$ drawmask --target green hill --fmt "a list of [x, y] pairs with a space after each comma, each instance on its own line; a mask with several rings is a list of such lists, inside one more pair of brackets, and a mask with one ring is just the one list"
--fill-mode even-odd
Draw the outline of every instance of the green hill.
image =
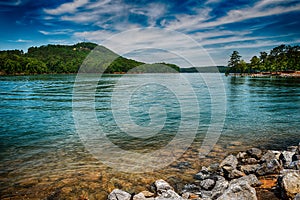
[[130, 59], [128, 59], [118, 55], [105, 47], [93, 43], [86, 42], [73, 45], [46, 45], [38, 47], [30, 47], [27, 53], [25, 53], [21, 50], [12, 50], [0, 51], [0, 74], [5, 75], [35, 74], [56, 73], [77, 73], [81, 65], [85, 65], [79, 72], [86, 73], [100, 72], [103, 73], [125, 73], [132, 69], [132, 73], [152, 73], [159, 72], [161, 73], [179, 71], [179, 67], [175, 65], [163, 63], [147, 64]]

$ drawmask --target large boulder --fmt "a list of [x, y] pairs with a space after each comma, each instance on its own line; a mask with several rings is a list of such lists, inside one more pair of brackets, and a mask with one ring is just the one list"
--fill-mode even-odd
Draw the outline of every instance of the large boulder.
[[267, 175], [268, 174], [279, 174], [281, 169], [282, 169], [282, 167], [278, 161], [277, 159], [273, 159], [268, 162], [263, 163], [256, 171], [256, 174], [259, 176]]
[[281, 189], [282, 193], [282, 197], [286, 199], [294, 199], [298, 192], [299, 194], [300, 192], [300, 172], [299, 170], [295, 171], [290, 171], [286, 172], [283, 176], [278, 178], [278, 182], [279, 186]]
[[114, 189], [108, 196], [108, 200], [131, 200], [131, 195], [128, 193], [124, 191], [118, 189]]
[[252, 174], [250, 175], [244, 176], [242, 177], [231, 181], [230, 184], [237, 183], [242, 181], [246, 181], [249, 185], [253, 187], [257, 187], [261, 185], [261, 183], [258, 179], [254, 174]]
[[239, 182], [235, 182], [229, 185], [228, 189], [218, 198], [216, 199], [219, 200], [257, 200], [256, 193], [255, 189], [248, 184], [248, 182], [244, 181], [237, 181]]
[[211, 195], [212, 193], [211, 197], [212, 199], [216, 199], [223, 194], [226, 189], [228, 188], [229, 184], [228, 182], [224, 177], [216, 175], [215, 178], [214, 176], [216, 182], [214, 187], [211, 192], [212, 192]]
[[[278, 159], [277, 158], [279, 159], [279, 155], [282, 153], [268, 150], [261, 158], [260, 161], [263, 162], [269, 162], [274, 159]], [[275, 153], [277, 153], [278, 156], [277, 157]]]
[[230, 155], [228, 156], [221, 162], [219, 166], [220, 168], [229, 167], [232, 169], [236, 169], [238, 162], [237, 158], [233, 155]]

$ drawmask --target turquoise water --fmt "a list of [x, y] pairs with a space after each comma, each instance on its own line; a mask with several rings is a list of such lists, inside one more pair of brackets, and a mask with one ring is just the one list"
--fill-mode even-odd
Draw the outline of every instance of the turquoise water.
[[[158, 129], [157, 134], [147, 138], [140, 138], [128, 135], [124, 129], [129, 130], [132, 125], [124, 123], [123, 130], [114, 119], [112, 97], [121, 75], [105, 75], [99, 82], [97, 76], [93, 75], [86, 76], [78, 82], [81, 93], [87, 93], [97, 82], [94, 105], [94, 111], [97, 121], [106, 135], [113, 144], [124, 150], [139, 152], [152, 152], [165, 146], [173, 140], [182, 125], [182, 121], [186, 119], [183, 134], [189, 134], [195, 129], [191, 128], [197, 123], [194, 141], [188, 148], [191, 152], [199, 152], [200, 146], [212, 122], [212, 108], [226, 111], [221, 135], [217, 142], [217, 147], [225, 152], [252, 146], [263, 148], [280, 149], [290, 145], [297, 145], [300, 141], [300, 79], [281, 79], [238, 77], [228, 77], [222, 76], [223, 83], [217, 82], [217, 74], [184, 74], [194, 92], [190, 94], [178, 87], [178, 74], [142, 74], [127, 76], [120, 88], [125, 92], [136, 83], [146, 82], [148, 78], [155, 81], [157, 77], [165, 82], [178, 88], [182, 96], [180, 101], [178, 94], [161, 84], [153, 83], [136, 88], [130, 96], [129, 113], [121, 114], [120, 118], [125, 119], [129, 118], [140, 127], [148, 127], [154, 120]], [[85, 110], [84, 96], [74, 95], [74, 87], [75, 75], [40, 75], [38, 76], [0, 76], [0, 199], [20, 199], [24, 198], [37, 199], [47, 198], [51, 199], [69, 199], [87, 196], [91, 199], [104, 198], [111, 189], [120, 185], [125, 188], [141, 189], [143, 185], [159, 177], [164, 173], [166, 177], [176, 176], [184, 170], [187, 174], [195, 172], [201, 163], [188, 165], [187, 169], [179, 169], [171, 165], [158, 172], [150, 173], [148, 180], [115, 171], [109, 166], [104, 165], [102, 161], [94, 158], [89, 152], [82, 140], [82, 133], [78, 135], [75, 127], [78, 116], [74, 115], [75, 110]], [[211, 95], [207, 83], [211, 88], [221, 89], [218, 95]], [[177, 160], [184, 161], [196, 158], [192, 154], [186, 153], [191, 156], [184, 156]], [[87, 117], [81, 118], [82, 123], [88, 123], [91, 110], [86, 110]], [[117, 98], [114, 106], [118, 110], [123, 108]], [[87, 126], [86, 133], [94, 132], [96, 128]], [[212, 98], [224, 101], [215, 106]], [[222, 117], [221, 113], [217, 113], [217, 117]], [[131, 180], [129, 186], [126, 180]], [[157, 109], [151, 113], [153, 107]], [[190, 114], [197, 111], [197, 115]], [[217, 150], [214, 155], [219, 155]], [[196, 99], [192, 98], [195, 94]]]

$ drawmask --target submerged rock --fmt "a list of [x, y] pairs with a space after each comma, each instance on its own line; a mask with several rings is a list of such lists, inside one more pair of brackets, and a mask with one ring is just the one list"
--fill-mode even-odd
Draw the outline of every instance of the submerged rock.
[[118, 189], [114, 189], [108, 196], [108, 200], [131, 200], [131, 195], [128, 193], [124, 191]]

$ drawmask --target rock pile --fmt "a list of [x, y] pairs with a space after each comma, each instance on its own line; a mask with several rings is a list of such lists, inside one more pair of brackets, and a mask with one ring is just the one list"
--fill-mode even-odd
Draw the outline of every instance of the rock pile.
[[262, 184], [258, 178], [269, 175], [276, 177], [277, 184], [275, 188], [280, 196], [279, 199], [300, 200], [300, 142], [299, 145], [288, 147], [286, 151], [273, 151], [271, 150], [263, 151], [257, 148], [251, 148], [244, 152], [239, 152], [235, 155], [228, 155], [220, 164], [202, 168], [194, 177], [194, 182], [186, 185], [179, 191], [175, 192], [173, 188], [165, 180], [157, 180], [152, 186], [153, 190], [152, 192], [144, 191], [137, 194], [130, 194], [124, 191], [117, 189], [113, 190], [108, 196], [108, 200], [181, 200], [188, 199], [211, 200], [257, 200], [256, 186], [258, 187]]

